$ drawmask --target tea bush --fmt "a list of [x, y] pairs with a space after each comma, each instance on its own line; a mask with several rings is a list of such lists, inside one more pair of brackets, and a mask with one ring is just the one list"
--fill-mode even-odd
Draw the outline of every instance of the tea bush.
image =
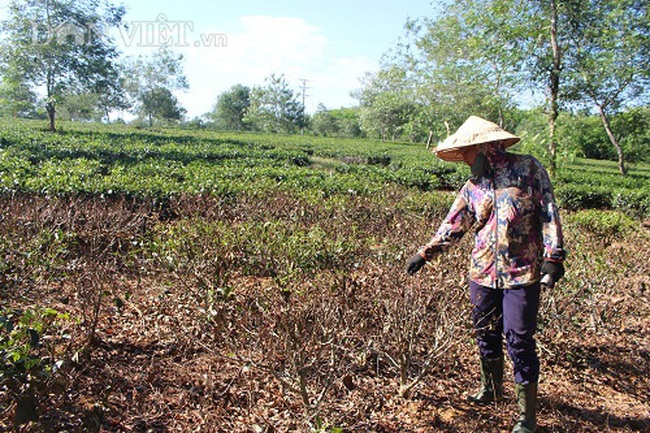
[[65, 324], [70, 321], [70, 317], [51, 308], [40, 307], [32, 309], [3, 309], [0, 313], [0, 389], [15, 405], [14, 421], [16, 425], [38, 420], [37, 404], [49, 393], [50, 384], [70, 355], [66, 350], [69, 337], [65, 332]]
[[583, 210], [567, 215], [567, 223], [575, 225], [581, 229], [597, 236], [605, 240], [623, 236], [638, 227], [638, 223], [630, 217], [619, 211], [599, 210], [592, 209], [588, 210]]
[[26, 383], [33, 378], [47, 379], [62, 364], [62, 360], [57, 358], [56, 348], [50, 344], [44, 336], [57, 333], [61, 322], [70, 320], [69, 316], [50, 308], [43, 308], [34, 310], [20, 310], [6, 309], [0, 312], [0, 382], [17, 379], [21, 382]]
[[[6, 191], [38, 192], [48, 194], [83, 192], [94, 194], [131, 194], [164, 198], [174, 194], [212, 192], [219, 194], [262, 192], [277, 190], [321, 191], [326, 196], [334, 194], [375, 194], [388, 183], [430, 190], [455, 182], [446, 178], [456, 172], [454, 168], [440, 168], [445, 165], [424, 149], [410, 145], [369, 142], [360, 147], [358, 141], [242, 134], [238, 135], [197, 132], [190, 135], [182, 131], [138, 131], [110, 127], [69, 125], [55, 135], [38, 130], [29, 122], [19, 123], [1, 123], [0, 128], [0, 186]], [[319, 164], [326, 160], [330, 161], [331, 170]]]
[[[422, 191], [458, 190], [469, 176], [469, 169], [461, 164], [445, 163], [420, 145], [316, 137], [219, 133], [206, 131], [158, 130], [137, 130], [121, 126], [64, 124], [60, 133], [53, 134], [42, 131], [33, 122], [12, 122], [4, 120], [0, 124], [0, 188], [7, 192], [34, 192], [44, 194], [70, 194], [78, 192], [93, 194], [124, 194], [166, 200], [176, 195], [209, 193], [221, 196], [244, 194], [262, 195], [275, 191], [294, 192], [319, 199], [340, 194], [377, 195], [389, 185]], [[613, 163], [577, 160], [561, 170], [555, 180], [558, 198], [563, 207], [568, 210], [587, 208], [615, 208], [647, 216], [650, 208], [650, 171], [643, 167], [632, 168], [626, 177], [619, 176]]]

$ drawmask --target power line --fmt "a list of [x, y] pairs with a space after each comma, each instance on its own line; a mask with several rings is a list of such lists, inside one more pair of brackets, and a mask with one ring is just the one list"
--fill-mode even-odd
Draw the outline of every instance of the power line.
[[302, 85], [301, 87], [302, 91], [302, 101], [303, 109], [305, 109], [305, 102], [307, 95], [306, 91], [311, 88], [307, 86], [307, 83], [310, 81], [307, 79], [302, 79], [302, 78], [298, 80], [301, 81]]
[[306, 122], [306, 107], [305, 103], [307, 95], [306, 93], [309, 88], [306, 84], [310, 81], [307, 79], [302, 78], [298, 80], [301, 81], [302, 85], [301, 90], [302, 88], [302, 110], [303, 108], [302, 115], [303, 119], [302, 120], [302, 124], [301, 133], [305, 134], [304, 133], [304, 129]]

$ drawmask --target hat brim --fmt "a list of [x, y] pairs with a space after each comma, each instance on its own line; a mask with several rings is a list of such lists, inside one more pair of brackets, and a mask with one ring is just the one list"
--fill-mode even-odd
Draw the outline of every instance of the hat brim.
[[510, 138], [479, 142], [475, 143], [459, 145], [453, 147], [441, 148], [442, 143], [433, 150], [437, 157], [445, 161], [452, 162], [462, 162], [464, 159], [461, 149], [465, 149], [469, 147], [476, 146], [481, 144], [500, 143], [504, 149], [513, 145], [520, 141], [519, 137], [514, 136]]

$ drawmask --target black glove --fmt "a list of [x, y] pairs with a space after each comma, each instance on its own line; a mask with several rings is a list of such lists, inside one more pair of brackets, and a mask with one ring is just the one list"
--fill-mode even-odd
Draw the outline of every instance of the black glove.
[[416, 255], [412, 257], [409, 261], [407, 265], [406, 271], [409, 275], [413, 275], [417, 272], [425, 265], [426, 261], [420, 254], [416, 254]]
[[549, 286], [552, 287], [563, 277], [565, 273], [564, 266], [563, 262], [553, 262], [545, 260], [542, 266], [541, 270], [542, 280], [547, 274], [550, 278], [550, 282]]

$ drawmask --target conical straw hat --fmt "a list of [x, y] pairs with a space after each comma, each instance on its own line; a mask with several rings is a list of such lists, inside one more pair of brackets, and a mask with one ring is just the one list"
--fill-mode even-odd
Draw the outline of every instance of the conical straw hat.
[[482, 144], [497, 142], [501, 142], [504, 148], [511, 146], [520, 141], [520, 138], [506, 131], [495, 123], [488, 121], [477, 116], [470, 116], [456, 132], [443, 141], [434, 149], [434, 153], [440, 158], [446, 161], [463, 161], [463, 157], [460, 149], [466, 147]]

